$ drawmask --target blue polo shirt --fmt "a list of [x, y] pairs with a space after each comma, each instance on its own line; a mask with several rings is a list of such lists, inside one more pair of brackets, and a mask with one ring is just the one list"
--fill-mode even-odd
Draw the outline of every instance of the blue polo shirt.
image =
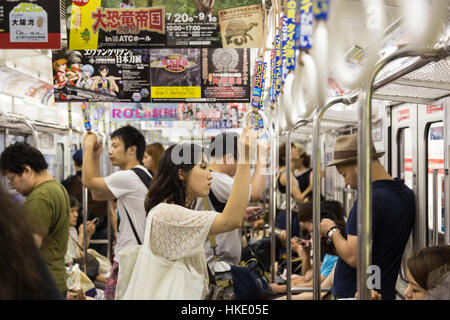
[[[372, 237], [373, 241], [372, 250], [372, 265], [376, 265], [380, 268], [381, 274], [381, 287], [378, 291], [384, 300], [395, 300], [396, 293], [395, 286], [401, 263], [401, 260], [415, 220], [415, 199], [413, 191], [405, 185], [403, 180], [396, 179], [394, 180], [379, 180], [372, 183]], [[339, 258], [336, 264], [334, 279], [331, 293], [338, 298], [351, 298], [355, 297], [357, 280], [356, 269], [348, 265], [343, 259]], [[349, 215], [346, 225], [346, 232], [344, 236], [347, 240], [347, 234], [357, 236], [357, 202], [355, 201], [354, 205]]]

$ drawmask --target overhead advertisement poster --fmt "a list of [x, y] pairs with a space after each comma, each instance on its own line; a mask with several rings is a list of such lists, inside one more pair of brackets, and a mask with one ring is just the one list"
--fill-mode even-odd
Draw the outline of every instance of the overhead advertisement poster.
[[247, 109], [247, 104], [225, 103], [215, 103], [213, 104], [196, 104], [195, 111], [195, 119], [200, 122], [201, 128], [210, 129], [221, 129], [240, 128], [240, 120], [243, 116]]
[[212, 49], [204, 48], [202, 51], [202, 80], [203, 90], [202, 95], [204, 101], [213, 102], [249, 102], [250, 98], [250, 72], [249, 65], [250, 53], [249, 49], [216, 48]]
[[[171, 1], [163, 0], [151, 0], [153, 6], [165, 6], [166, 18], [167, 47], [184, 47], [188, 46], [203, 47], [222, 47], [222, 40], [220, 34], [218, 11], [221, 10], [250, 5], [260, 4], [261, 0], [229, 0], [225, 1], [205, 0], [175, 0]], [[139, 0], [134, 0], [135, 3]]]
[[149, 61], [149, 51], [144, 49], [108, 49], [75, 51], [65, 48], [58, 51], [52, 51], [54, 83], [55, 102], [82, 101], [93, 102], [97, 101], [110, 102], [150, 102]]
[[[69, 46], [71, 50], [111, 48], [137, 48], [160, 47], [166, 46], [165, 6], [148, 7], [148, 1], [118, 0], [72, 0], [67, 25], [70, 30], [69, 35]], [[141, 4], [141, 8], [136, 4]]]
[[178, 120], [178, 104], [174, 103], [163, 103], [159, 104], [141, 103], [113, 103], [111, 109], [111, 121], [174, 121]]
[[58, 49], [61, 47], [60, 21], [60, 5], [59, 1], [33, 0], [35, 1], [8, 0], [0, 2], [0, 49]]
[[242, 7], [240, 7], [222, 10], [219, 10], [218, 13], [222, 43], [224, 48], [258, 48], [262, 47], [263, 37], [263, 23], [262, 8], [261, 4]]
[[[261, 47], [261, 40], [256, 34], [262, 34], [262, 25], [263, 21], [260, 0], [229, 0], [225, 1], [203, 0], [63, 0], [68, 1], [67, 6], [68, 25], [70, 38], [70, 49], [74, 50], [119, 47], [136, 48], [179, 47]], [[226, 15], [223, 22], [231, 25], [222, 31], [219, 25], [219, 11]], [[221, 32], [227, 32], [229, 44], [222, 44]], [[232, 8], [238, 10], [231, 12]]]
[[200, 57], [201, 53], [200, 49], [192, 48], [186, 49], [154, 49], [150, 50], [150, 55], [151, 63], [150, 68], [151, 90], [152, 102], [189, 101], [201, 101], [201, 61]]

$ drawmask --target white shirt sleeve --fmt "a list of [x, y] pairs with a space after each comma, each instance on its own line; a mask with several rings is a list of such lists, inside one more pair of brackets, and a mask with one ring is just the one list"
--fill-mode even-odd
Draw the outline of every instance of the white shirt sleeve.
[[131, 179], [130, 172], [134, 175], [135, 173], [129, 170], [121, 170], [116, 172], [105, 178], [105, 182], [107, 186], [113, 195], [117, 198], [119, 198], [129, 194], [133, 193], [136, 188], [135, 184], [135, 179]]

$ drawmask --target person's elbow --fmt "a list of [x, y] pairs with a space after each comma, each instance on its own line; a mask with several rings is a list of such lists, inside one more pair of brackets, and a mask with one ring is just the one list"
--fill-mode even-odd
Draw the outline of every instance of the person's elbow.
[[344, 260], [350, 267], [357, 268], [357, 258], [356, 254], [349, 254], [348, 256], [344, 258]]

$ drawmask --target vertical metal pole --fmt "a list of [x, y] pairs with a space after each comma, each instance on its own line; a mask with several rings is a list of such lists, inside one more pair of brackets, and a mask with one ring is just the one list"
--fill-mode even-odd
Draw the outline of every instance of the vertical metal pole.
[[432, 242], [434, 246], [438, 246], [439, 242], [438, 241], [438, 212], [439, 214], [438, 207], [439, 192], [438, 179], [438, 170], [440, 169], [433, 169], [433, 173], [432, 177], [433, 189], [432, 187], [433, 193], [433, 237]]
[[87, 226], [88, 206], [88, 190], [87, 188], [83, 186], [82, 188], [83, 190], [82, 194], [83, 208], [83, 217], [84, 241], [83, 245], [84, 253], [84, 262], [83, 260], [84, 266], [84, 272], [87, 273]]
[[[278, 145], [277, 141], [278, 127], [277, 115], [275, 114], [275, 110], [272, 110], [271, 119], [270, 130], [273, 130], [271, 146], [271, 164], [270, 187], [270, 228], [271, 232], [270, 236], [271, 240], [271, 246], [270, 250], [271, 254], [271, 281], [274, 282], [275, 280], [276, 271], [275, 264], [276, 248], [275, 223], [277, 208], [277, 178], [276, 178], [278, 163]], [[273, 124], [276, 128], [271, 128]]]
[[450, 245], [450, 190], [449, 173], [449, 169], [444, 169], [445, 179], [445, 204], [444, 211], [445, 209], [444, 222], [444, 244], [449, 245]]
[[320, 230], [320, 161], [321, 157], [320, 138], [320, 120], [324, 113], [318, 110], [314, 117], [314, 121], [313, 140], [312, 144], [313, 148], [313, 245], [313, 300], [320, 300], [320, 289], [321, 285], [320, 270], [320, 235], [321, 237]]
[[[354, 94], [350, 96], [340, 97], [333, 98], [324, 106], [317, 110], [314, 116], [314, 126], [312, 139], [313, 153], [312, 151], [313, 165], [313, 242], [314, 246], [313, 259], [313, 300], [320, 300], [321, 285], [320, 268], [320, 254], [321, 250], [320, 245], [320, 222], [321, 180], [320, 176], [321, 166], [321, 141], [320, 137], [321, 127], [321, 121], [326, 111], [335, 104], [342, 103], [346, 105], [350, 105], [357, 101], [358, 94]], [[344, 188], [344, 204], [345, 202], [345, 190]]]
[[367, 280], [367, 274], [366, 272], [371, 264], [371, 249], [372, 230], [371, 226], [372, 208], [372, 160], [371, 137], [371, 90], [372, 82], [369, 83], [367, 90], [364, 95], [365, 106], [362, 101], [359, 107], [360, 120], [360, 128], [358, 138], [358, 212], [357, 218], [358, 250], [357, 277], [357, 289], [361, 300], [370, 300], [370, 290], [366, 284]]
[[291, 135], [295, 126], [287, 133], [285, 150], [286, 172], [286, 263], [286, 280], [287, 300], [291, 300], [291, 285], [292, 263], [291, 240], [292, 235], [291, 233], [292, 227], [291, 214], [292, 216], [291, 199]]

